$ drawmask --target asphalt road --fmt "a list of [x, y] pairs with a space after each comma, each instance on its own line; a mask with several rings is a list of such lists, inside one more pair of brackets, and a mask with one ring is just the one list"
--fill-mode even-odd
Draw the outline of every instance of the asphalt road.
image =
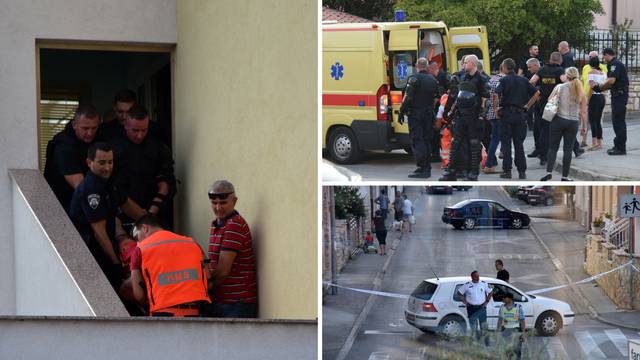
[[[468, 198], [489, 198], [500, 202], [509, 208], [518, 207], [532, 215], [548, 217], [555, 212], [562, 211], [560, 206], [546, 208], [538, 207], [534, 209], [518, 201], [513, 201], [498, 187], [475, 187], [467, 192], [455, 192], [451, 195], [431, 195], [421, 194], [415, 202], [417, 223], [411, 233], [405, 234], [383, 278], [381, 290], [394, 293], [409, 294], [422, 279], [433, 277], [434, 271], [439, 277], [466, 275], [477, 269], [481, 275], [495, 276], [494, 261], [499, 258], [505, 260], [505, 267], [511, 274], [511, 282], [520, 289], [527, 291], [565, 283], [564, 278], [530, 230], [479, 229], [470, 231], [456, 230], [442, 223], [440, 217], [444, 206]], [[348, 349], [346, 359], [425, 359], [438, 350], [459, 348], [460, 343], [455, 341], [444, 342], [434, 334], [420, 332], [406, 323], [403, 313], [406, 300], [375, 296], [371, 310], [359, 324], [358, 331], [352, 345]], [[570, 303], [577, 316], [573, 325], [565, 327], [556, 337], [546, 338], [534, 336], [529, 339], [527, 345], [535, 359], [626, 359], [626, 339], [640, 339], [639, 333], [602, 324], [591, 318], [585, 303], [570, 287], [543, 294], [543, 295]], [[561, 261], [580, 256], [581, 244], [555, 243], [552, 252]]]

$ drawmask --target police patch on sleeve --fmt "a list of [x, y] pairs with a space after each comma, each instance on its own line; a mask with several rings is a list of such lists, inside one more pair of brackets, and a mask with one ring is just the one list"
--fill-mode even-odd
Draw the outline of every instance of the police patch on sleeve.
[[100, 202], [100, 195], [98, 194], [91, 194], [89, 195], [88, 195], [87, 199], [90, 207], [95, 210], [98, 206]]

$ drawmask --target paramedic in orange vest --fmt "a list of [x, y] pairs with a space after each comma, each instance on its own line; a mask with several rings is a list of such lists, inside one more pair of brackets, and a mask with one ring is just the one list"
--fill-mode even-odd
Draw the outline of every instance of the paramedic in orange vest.
[[193, 239], [170, 232], [162, 229], [156, 216], [152, 214], [147, 214], [140, 218], [134, 225], [133, 234], [138, 241], [137, 250], [131, 255], [131, 278], [134, 299], [140, 303], [148, 302], [150, 315], [155, 316], [184, 317], [199, 317], [199, 309], [202, 303], [210, 303], [207, 291], [208, 274], [204, 262], [204, 254], [200, 246]]

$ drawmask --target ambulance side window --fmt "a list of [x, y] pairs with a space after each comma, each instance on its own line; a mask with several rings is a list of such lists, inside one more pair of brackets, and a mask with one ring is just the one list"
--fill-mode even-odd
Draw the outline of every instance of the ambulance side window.
[[403, 90], [406, 85], [408, 77], [415, 73], [415, 53], [407, 51], [405, 52], [396, 52], [392, 54], [392, 76], [393, 90]]
[[442, 35], [439, 30], [421, 29], [419, 37], [420, 37], [418, 53], [419, 58], [423, 57], [428, 59], [431, 63], [433, 61], [437, 62], [440, 69], [447, 70], [446, 55], [444, 48], [443, 39]]

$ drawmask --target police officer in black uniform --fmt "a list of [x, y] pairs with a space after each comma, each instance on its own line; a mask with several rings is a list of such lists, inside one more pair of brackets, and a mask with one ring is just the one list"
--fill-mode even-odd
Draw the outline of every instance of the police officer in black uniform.
[[564, 70], [562, 66], [562, 55], [558, 52], [553, 52], [550, 56], [549, 63], [542, 67], [537, 74], [534, 74], [530, 81], [534, 86], [539, 86], [541, 99], [539, 106], [539, 114], [535, 117], [535, 121], [538, 121], [539, 133], [538, 142], [534, 151], [526, 156], [530, 157], [539, 157], [541, 165], [546, 165], [547, 159], [547, 154], [549, 146], [549, 127], [550, 123], [541, 117], [549, 97], [556, 85], [561, 85], [564, 74]]
[[[501, 66], [507, 71], [507, 75], [501, 78], [494, 94], [494, 106], [498, 109], [497, 114], [500, 126], [502, 151], [503, 155], [503, 172], [499, 177], [509, 179], [513, 178], [511, 173], [512, 167], [511, 146], [512, 140], [515, 154], [515, 164], [518, 170], [519, 179], [526, 179], [526, 169], [527, 167], [523, 144], [526, 137], [527, 131], [526, 114], [529, 108], [537, 99], [539, 92], [526, 78], [519, 76], [515, 74], [515, 63], [512, 59], [508, 58], [503, 61]], [[499, 108], [497, 105], [499, 95], [500, 101]]]
[[435, 78], [428, 71], [428, 61], [424, 58], [419, 58], [416, 63], [416, 68], [418, 73], [408, 79], [403, 102], [401, 106], [399, 120], [401, 124], [404, 120], [404, 115], [408, 116], [409, 131], [412, 139], [413, 153], [417, 164], [417, 168], [413, 173], [409, 174], [409, 178], [429, 178], [431, 175], [431, 169], [430, 160], [434, 129], [434, 103], [438, 93], [438, 84]]
[[46, 151], [46, 161], [44, 175], [52, 190], [67, 213], [69, 213], [69, 206], [73, 192], [83, 179], [88, 169], [86, 162], [87, 149], [94, 141], [99, 124], [98, 111], [91, 105], [80, 104], [76, 110], [73, 120], [67, 124], [64, 130], [54, 136], [48, 143]]
[[117, 187], [112, 179], [113, 165], [113, 152], [111, 147], [108, 143], [96, 142], [89, 147], [86, 158], [89, 170], [84, 179], [75, 190], [72, 197], [70, 207], [70, 218], [113, 287], [117, 289], [122, 281], [122, 266], [116, 250], [118, 248], [115, 237], [116, 229], [116, 214], [120, 208], [135, 219], [143, 215], [144, 211], [138, 207], [121, 191]]
[[474, 181], [478, 178], [481, 159], [481, 139], [483, 135], [483, 121], [486, 111], [484, 103], [489, 96], [489, 89], [485, 79], [478, 70], [478, 58], [474, 55], [467, 55], [464, 60], [465, 74], [460, 74], [451, 82], [449, 99], [455, 98], [455, 109], [456, 113], [453, 126], [453, 137], [450, 150], [450, 161], [440, 180], [445, 181], [455, 181], [458, 163], [463, 161], [463, 143], [468, 142], [470, 150], [470, 163], [467, 169], [467, 179]]
[[[172, 228], [171, 209], [171, 198], [175, 193], [175, 180], [172, 155], [170, 149], [154, 135], [149, 133], [150, 119], [147, 111], [142, 105], [135, 105], [128, 111], [124, 125], [125, 133], [112, 140], [115, 160], [115, 171], [119, 184], [133, 201], [146, 210], [157, 215], [162, 220], [164, 228]], [[122, 218], [124, 223], [130, 223], [131, 219]]]
[[605, 48], [603, 52], [603, 57], [607, 64], [608, 70], [607, 79], [603, 85], [592, 83], [590, 84], [595, 92], [599, 92], [610, 89], [611, 95], [612, 123], [615, 135], [613, 148], [608, 150], [606, 154], [613, 155], [626, 155], [626, 150], [627, 132], [625, 119], [626, 115], [626, 106], [628, 101], [629, 93], [628, 95], [629, 82], [627, 70], [623, 63], [618, 60], [615, 55], [615, 51], [611, 48]]

